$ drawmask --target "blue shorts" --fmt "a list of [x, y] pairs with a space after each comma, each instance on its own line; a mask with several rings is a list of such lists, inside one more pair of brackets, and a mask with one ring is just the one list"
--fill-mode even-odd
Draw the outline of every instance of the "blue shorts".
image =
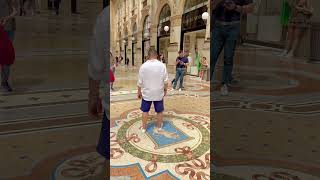
[[154, 104], [155, 112], [160, 113], [164, 111], [164, 105], [163, 100], [159, 101], [146, 101], [143, 99], [142, 98], [141, 109], [144, 112], [149, 112], [151, 107], [152, 102]]

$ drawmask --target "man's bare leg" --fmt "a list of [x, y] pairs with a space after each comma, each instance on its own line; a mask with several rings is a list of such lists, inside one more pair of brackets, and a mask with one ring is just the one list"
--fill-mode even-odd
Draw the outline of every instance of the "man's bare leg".
[[162, 128], [163, 118], [163, 112], [159, 112], [161, 113], [157, 113], [157, 126], [158, 128]]
[[149, 114], [148, 112], [143, 112], [142, 117], [142, 127], [145, 131], [147, 127], [147, 122]]

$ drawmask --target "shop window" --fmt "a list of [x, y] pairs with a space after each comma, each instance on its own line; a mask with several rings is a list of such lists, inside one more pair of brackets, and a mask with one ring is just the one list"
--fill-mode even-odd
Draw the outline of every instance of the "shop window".
[[186, 0], [184, 9], [184, 13], [186, 13], [199, 8], [208, 4], [208, 0]]

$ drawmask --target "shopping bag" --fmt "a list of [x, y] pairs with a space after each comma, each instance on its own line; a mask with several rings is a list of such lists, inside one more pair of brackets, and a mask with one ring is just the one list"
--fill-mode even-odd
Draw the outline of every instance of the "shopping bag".
[[15, 59], [15, 51], [13, 45], [8, 36], [8, 35], [4, 29], [3, 26], [0, 25], [0, 65], [12, 65], [14, 63]]

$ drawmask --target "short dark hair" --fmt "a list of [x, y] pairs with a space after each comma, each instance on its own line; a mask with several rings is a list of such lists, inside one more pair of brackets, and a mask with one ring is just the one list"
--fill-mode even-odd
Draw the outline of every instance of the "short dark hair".
[[154, 56], [158, 56], [158, 52], [153, 48], [150, 48], [148, 52], [148, 56], [150, 57]]

